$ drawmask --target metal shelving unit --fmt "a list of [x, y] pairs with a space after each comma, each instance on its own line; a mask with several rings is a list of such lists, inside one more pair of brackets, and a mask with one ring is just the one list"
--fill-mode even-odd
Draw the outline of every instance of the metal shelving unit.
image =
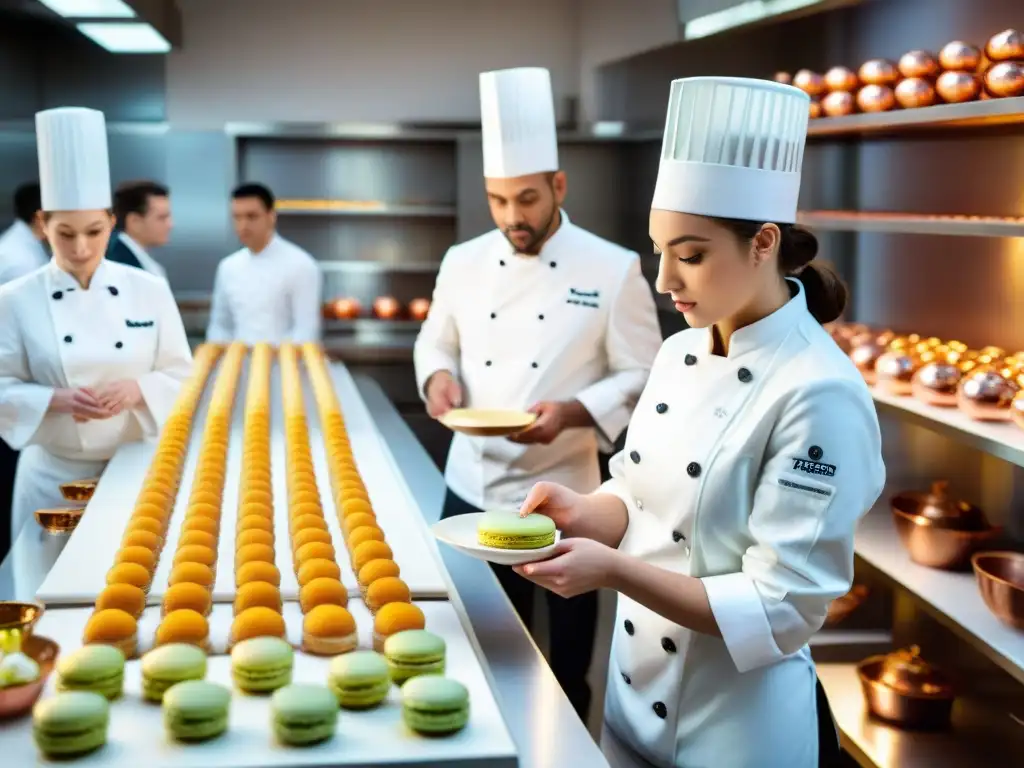
[[1024, 123], [1024, 97], [983, 100], [877, 113], [856, 114], [842, 117], [814, 119], [809, 124], [808, 135], [813, 139], [825, 137], [830, 138], [939, 129], [961, 129], [1020, 124]]
[[946, 215], [927, 215], [900, 213], [881, 213], [846, 211], [803, 211], [798, 214], [798, 222], [813, 229], [827, 231], [958, 236], [993, 237], [1024, 237], [1024, 217], [1011, 218], [1000, 217]]

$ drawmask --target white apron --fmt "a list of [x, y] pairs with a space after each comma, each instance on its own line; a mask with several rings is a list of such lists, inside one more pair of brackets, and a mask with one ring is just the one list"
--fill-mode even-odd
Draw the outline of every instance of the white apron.
[[[16, 450], [23, 450], [18, 465], [12, 509], [12, 535], [16, 535], [36, 509], [62, 504], [58, 486], [62, 482], [98, 476], [120, 444], [155, 437], [174, 402], [181, 384], [191, 371], [191, 353], [177, 306], [166, 282], [143, 271], [103, 260], [86, 291], [53, 263], [0, 288], [0, 436]], [[122, 379], [137, 379], [144, 398], [141, 408], [103, 420], [76, 423], [70, 414], [47, 413], [55, 388], [90, 387]]]
[[452, 491], [474, 507], [517, 506], [538, 479], [553, 480], [581, 492], [590, 492], [601, 483], [597, 455], [600, 440], [609, 450], [624, 428], [662, 341], [650, 289], [641, 273], [637, 255], [573, 225], [563, 211], [561, 225], [536, 257], [517, 255], [498, 229], [449, 250], [439, 272], [430, 311], [417, 339], [414, 355], [419, 392], [434, 372], [448, 369], [462, 382], [466, 408], [524, 409], [544, 400], [579, 400], [593, 417], [598, 429], [567, 429], [549, 445], [521, 445], [505, 439], [454, 435], [446, 469], [446, 480]]
[[816, 677], [807, 642], [823, 623], [829, 602], [849, 590], [853, 575], [853, 539], [857, 521], [876, 502], [884, 483], [880, 433], [870, 394], [856, 370], [807, 310], [802, 290], [794, 281], [794, 298], [776, 313], [732, 335], [729, 357], [711, 356], [709, 330], [687, 330], [665, 341], [631, 421], [625, 450], [611, 460], [612, 479], [602, 489], [621, 497], [629, 512], [629, 526], [619, 549], [662, 568], [701, 578], [723, 638], [688, 631], [620, 594], [606, 699], [605, 721], [623, 745], [660, 768], [818, 768]]

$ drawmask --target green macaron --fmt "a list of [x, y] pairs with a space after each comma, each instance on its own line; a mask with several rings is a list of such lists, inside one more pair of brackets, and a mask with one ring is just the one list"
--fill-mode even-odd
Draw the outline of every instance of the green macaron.
[[364, 709], [376, 706], [387, 698], [391, 686], [388, 664], [383, 656], [373, 651], [366, 650], [348, 653], [335, 657], [330, 664], [328, 684], [341, 707], [348, 709]]
[[123, 653], [115, 647], [97, 644], [84, 646], [58, 660], [57, 667], [58, 678], [56, 687], [58, 691], [88, 691], [100, 694], [111, 700], [121, 696], [123, 689], [125, 658]]
[[206, 654], [198, 647], [193, 645], [172, 643], [155, 648], [144, 655], [141, 661], [143, 693], [145, 699], [156, 702], [162, 701], [164, 693], [173, 685], [188, 680], [201, 680], [206, 676], [207, 662]]
[[521, 518], [517, 512], [492, 511], [484, 513], [478, 521], [478, 542], [482, 545], [494, 548], [520, 550], [537, 549], [554, 544], [556, 528], [553, 520], [545, 515], [533, 514]]
[[201, 741], [221, 735], [227, 729], [231, 693], [225, 686], [203, 680], [189, 680], [171, 686], [164, 694], [162, 703], [164, 723], [168, 733], [173, 738], [184, 741]]
[[465, 686], [454, 680], [437, 675], [420, 675], [406, 682], [402, 689], [402, 708], [404, 721], [412, 729], [423, 734], [438, 735], [453, 733], [461, 729], [467, 724], [469, 717], [469, 693]]
[[277, 738], [284, 744], [299, 746], [312, 744], [323, 741], [333, 736], [337, 725], [338, 715], [338, 700], [326, 686], [307, 684], [291, 684], [274, 692], [271, 702], [271, 724]]
[[405, 630], [390, 636], [385, 642], [383, 649], [390, 671], [391, 679], [399, 685], [416, 676], [427, 674], [443, 674], [445, 670], [445, 660], [446, 644], [442, 638], [426, 630]]
[[86, 691], [70, 691], [39, 701], [33, 709], [33, 736], [39, 750], [49, 757], [69, 757], [84, 754], [100, 747], [106, 742], [109, 719], [109, 702], [102, 694]]
[[283, 639], [272, 637], [257, 637], [237, 643], [231, 651], [232, 674], [235, 684], [240, 690], [253, 693], [268, 693], [291, 683], [294, 653], [292, 646]]

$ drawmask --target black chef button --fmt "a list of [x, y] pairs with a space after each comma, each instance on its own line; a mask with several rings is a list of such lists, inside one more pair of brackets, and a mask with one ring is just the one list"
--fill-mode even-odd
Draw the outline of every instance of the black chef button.
[[752, 382], [753, 376], [750, 370], [746, 368], [740, 368], [737, 373], [739, 381], [743, 383], [747, 383]]
[[664, 703], [660, 702], [655, 702], [652, 708], [655, 713], [659, 718], [664, 719], [667, 717], [667, 709]]
[[539, 367], [538, 363], [536, 362], [532, 362], [531, 365], [531, 367], [535, 369]]
[[687, 354], [684, 358], [684, 362], [687, 366], [691, 366], [697, 364], [697, 358], [691, 354]]
[[658, 403], [656, 406], [656, 411], [658, 414], [662, 414], [666, 413], [668, 409], [668, 405], [665, 403]]
[[552, 260], [549, 264], [550, 267], [552, 268], [556, 268], [557, 266], [557, 262], [553, 261]]
[[116, 349], [120, 349], [123, 347], [123, 343], [120, 341], [119, 341], [115, 343], [115, 347]]
[[640, 464], [640, 454], [634, 450], [630, 452], [630, 459], [636, 464]]
[[505, 266], [506, 264], [504, 260], [500, 260], [499, 264], [501, 265], [499, 266]]
[[624, 682], [628, 685], [631, 685], [631, 678], [625, 673], [621, 673], [622, 678]]
[[70, 343], [74, 340], [73, 339], [71, 335], [68, 335], [64, 336], [63, 341], [66, 343]]
[[693, 478], [699, 477], [701, 473], [702, 469], [700, 465], [696, 462], [691, 462], [687, 465], [686, 470], [688, 475]]
[[627, 618], [624, 622], [624, 628], [628, 635], [632, 636], [635, 631], [633, 623], [629, 620]]
[[539, 314], [538, 317], [539, 320], [543, 321], [545, 318], [544, 314]]
[[490, 314], [490, 318], [493, 319], [497, 318], [496, 317], [496, 313], [492, 312]]
[[677, 531], [673, 531], [672, 534], [673, 541], [677, 543], [685, 540], [685, 536], [681, 532]]
[[492, 365], [492, 361], [491, 360], [487, 360], [485, 363], [485, 365], [489, 367], [490, 366]]
[[808, 455], [812, 460], [817, 461], [821, 459], [823, 455], [823, 451], [820, 447], [816, 445], [812, 445], [808, 451]]
[[663, 637], [661, 641], [662, 648], [668, 653], [677, 653], [677, 648], [675, 644], [671, 639], [667, 637]]
[[61, 300], [63, 296], [63, 292], [59, 290], [55, 291], [52, 295], [52, 299], [57, 300]]
[[108, 289], [111, 295], [115, 297], [119, 295], [119, 292], [117, 288], [113, 286], [108, 286]]

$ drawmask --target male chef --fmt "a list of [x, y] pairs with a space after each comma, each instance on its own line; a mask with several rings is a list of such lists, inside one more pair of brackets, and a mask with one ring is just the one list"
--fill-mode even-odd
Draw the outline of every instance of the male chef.
[[44, 245], [45, 240], [42, 229], [41, 200], [41, 192], [39, 183], [28, 183], [20, 186], [15, 190], [13, 201], [15, 220], [0, 236], [0, 286], [45, 265], [50, 258]]
[[106, 255], [109, 260], [136, 267], [166, 280], [166, 272], [163, 266], [150, 255], [150, 250], [167, 244], [173, 224], [168, 188], [154, 181], [140, 180], [123, 183], [118, 186], [113, 195], [113, 210], [115, 215], [117, 231], [110, 241]]
[[[440, 266], [430, 311], [416, 341], [414, 357], [418, 386], [431, 416], [438, 418], [454, 407], [526, 409], [538, 415], [532, 427], [509, 439], [454, 436], [446, 467], [448, 490], [443, 516], [501, 508], [515, 511], [535, 481], [555, 479], [582, 493], [599, 486], [598, 444], [609, 449], [623, 431], [645, 383], [661, 341], [651, 290], [641, 273], [638, 256], [573, 224], [561, 208], [568, 182], [559, 165], [550, 72], [541, 68], [521, 68], [483, 73], [480, 77], [485, 188], [496, 229], [449, 250]], [[591, 698], [586, 676], [591, 659], [597, 612], [596, 592], [566, 600], [548, 593], [552, 669], [579, 715], [585, 720]], [[533, 586], [502, 565], [493, 568], [525, 625], [532, 624]]]
[[233, 190], [231, 213], [236, 232], [244, 247], [222, 260], [217, 268], [207, 340], [211, 342], [243, 341], [248, 344], [319, 341], [321, 332], [321, 274], [316, 260], [302, 248], [280, 236], [276, 231], [275, 199], [270, 189], [261, 184], [246, 183]]

